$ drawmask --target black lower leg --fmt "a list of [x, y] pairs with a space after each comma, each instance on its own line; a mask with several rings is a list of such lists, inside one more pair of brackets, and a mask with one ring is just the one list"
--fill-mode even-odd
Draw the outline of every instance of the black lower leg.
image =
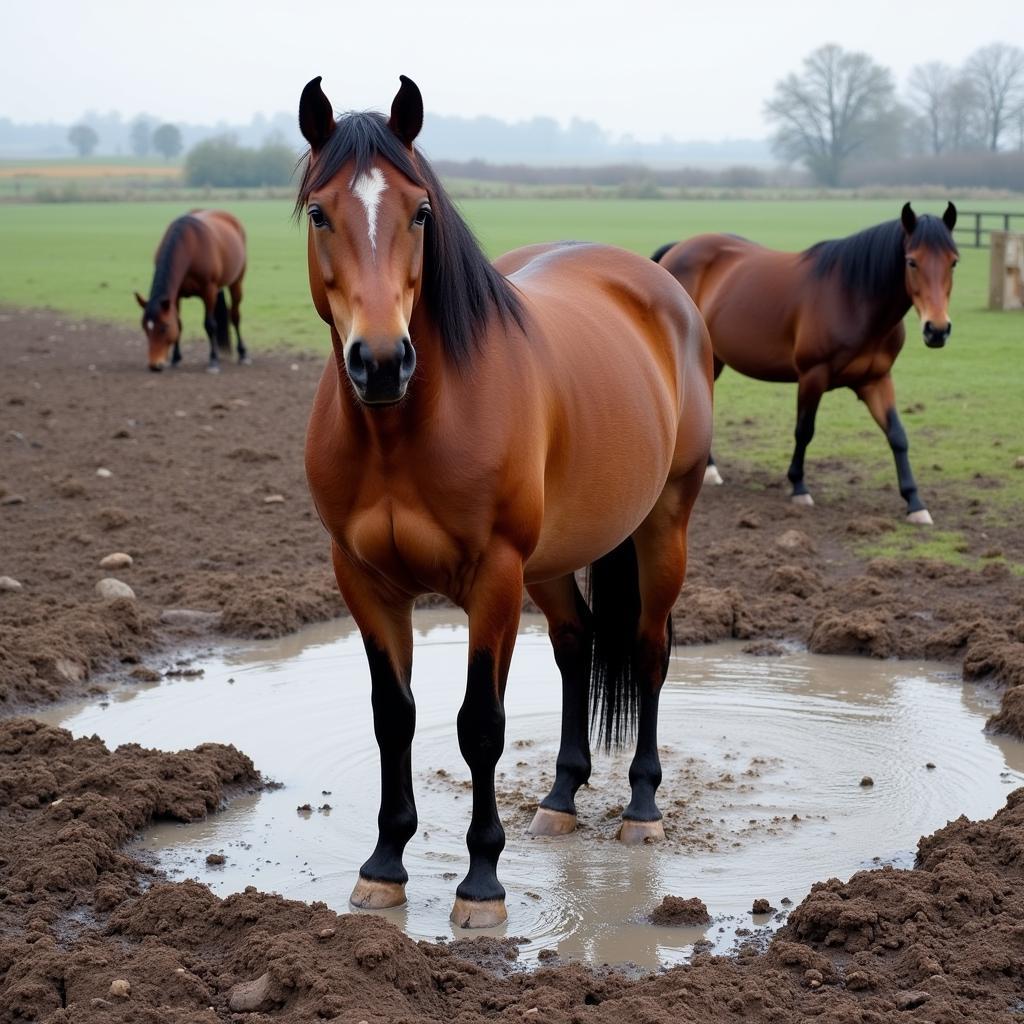
[[209, 366], [215, 366], [219, 365], [216, 335], [217, 326], [215, 317], [209, 314], [204, 321], [204, 327], [208, 336], [210, 348]]
[[181, 362], [182, 358], [180, 347], [180, 340], [176, 340], [173, 347], [171, 365], [174, 366]]
[[658, 754], [657, 737], [658, 708], [661, 688], [667, 674], [671, 643], [668, 625], [660, 643], [642, 640], [638, 643], [635, 668], [641, 681], [637, 727], [637, 742], [635, 754], [629, 770], [629, 779], [631, 787], [631, 801], [623, 813], [623, 819], [639, 821], [658, 821], [662, 816], [656, 804], [655, 794], [662, 780], [662, 771]]
[[490, 650], [480, 650], [472, 656], [469, 668], [466, 696], [458, 716], [458, 733], [460, 749], [471, 771], [473, 792], [472, 818], [467, 834], [470, 867], [466, 877], [457, 888], [457, 895], [463, 899], [474, 901], [504, 900], [505, 892], [497, 877], [497, 863], [505, 843], [505, 835], [499, 817], [495, 800], [494, 771], [504, 745], [505, 714], [499, 692], [494, 655]]
[[237, 356], [239, 362], [244, 362], [247, 358], [247, 350], [236, 324]]
[[797, 496], [809, 493], [804, 480], [804, 461], [806, 450], [814, 434], [814, 430], [816, 411], [816, 405], [809, 408], [802, 408], [798, 411], [797, 424], [794, 432], [795, 444], [794, 452], [787, 476], [792, 485], [792, 495]]
[[910, 465], [908, 453], [909, 445], [905, 430], [895, 409], [890, 407], [886, 415], [886, 436], [892, 450], [896, 466], [900, 493], [906, 502], [908, 514], [922, 510], [926, 507], [920, 498]]
[[551, 810], [576, 815], [574, 798], [577, 790], [588, 781], [591, 771], [591, 760], [588, 729], [590, 645], [592, 635], [589, 626], [584, 624], [590, 614], [584, 606], [581, 624], [560, 627], [552, 633], [551, 638], [556, 661], [562, 677], [562, 709], [560, 745], [557, 759], [555, 780], [551, 791], [541, 802], [540, 806]]
[[378, 842], [371, 856], [360, 869], [361, 876], [369, 880], [406, 883], [408, 876], [402, 862], [405, 845], [416, 832], [417, 820], [412, 780], [411, 746], [415, 729], [415, 705], [407, 673], [404, 679], [398, 677], [388, 656], [369, 639], [365, 643], [371, 673], [374, 729], [380, 753], [381, 771], [381, 799], [378, 820]]

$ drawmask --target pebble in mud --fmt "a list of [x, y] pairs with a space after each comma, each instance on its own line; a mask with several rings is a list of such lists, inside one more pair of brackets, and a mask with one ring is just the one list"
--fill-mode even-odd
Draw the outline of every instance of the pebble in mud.
[[263, 500], [265, 504], [280, 504], [285, 502], [285, 497], [280, 494], [272, 494], [267, 496]]
[[99, 563], [99, 567], [104, 569], [115, 570], [132, 567], [133, 559], [129, 554], [122, 552], [114, 552], [104, 557]]
[[866, 788], [874, 786], [874, 781], [872, 777], [868, 776], [864, 776], [860, 781], [859, 785]]
[[98, 581], [95, 586], [95, 591], [103, 600], [111, 600], [123, 598], [130, 600], [135, 600], [136, 596], [131, 587], [125, 583], [113, 577], [108, 577]]
[[24, 589], [20, 581], [8, 576], [0, 576], [0, 592], [18, 592]]
[[753, 902], [751, 913], [759, 915], [771, 913], [773, 909], [769, 900], [764, 898], [756, 898]]
[[206, 856], [206, 864], [213, 866], [219, 866], [225, 864], [226, 859], [224, 855], [220, 853], [211, 853]]
[[100, 467], [96, 469], [95, 475], [100, 478], [107, 479], [111, 478], [113, 475], [112, 471], [104, 467]]
[[130, 983], [124, 979], [116, 979], [110, 983], [109, 995], [116, 998], [126, 999], [130, 996], [131, 990]]

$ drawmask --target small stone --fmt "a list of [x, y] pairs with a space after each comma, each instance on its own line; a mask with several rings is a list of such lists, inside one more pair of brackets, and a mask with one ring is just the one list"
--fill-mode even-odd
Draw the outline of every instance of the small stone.
[[773, 909], [768, 899], [758, 898], [753, 901], [751, 913], [754, 914], [766, 914], [772, 912]]
[[905, 991], [897, 993], [895, 999], [895, 1003], [898, 1010], [904, 1011], [914, 1009], [922, 1005], [930, 999], [930, 993], [923, 991]]
[[865, 972], [855, 970], [846, 975], [846, 987], [852, 991], [857, 991], [867, 989], [870, 985], [870, 981], [868, 976]]
[[860, 781], [859, 785], [862, 787], [871, 787], [874, 785], [874, 781], [872, 777], [868, 776], [864, 776]]
[[277, 504], [285, 502], [285, 497], [280, 494], [273, 494], [267, 496], [263, 499], [265, 504]]
[[220, 853], [211, 853], [206, 856], [206, 864], [213, 866], [219, 866], [224, 864], [226, 859], [224, 855]]
[[812, 988], [817, 988], [821, 986], [825, 978], [820, 970], [812, 968], [805, 971], [803, 977], [806, 984]]
[[130, 983], [124, 979], [117, 979], [111, 982], [109, 991], [109, 995], [116, 998], [126, 999], [130, 996], [131, 990]]
[[23, 496], [18, 494], [9, 494], [0, 498], [0, 505], [7, 506], [11, 506], [25, 503], [27, 499]]
[[936, 766], [933, 762], [927, 762], [925, 766], [927, 770], [933, 770], [937, 767]]
[[18, 592], [23, 590], [23, 585], [17, 580], [8, 576], [0, 576], [0, 592]]
[[96, 469], [95, 475], [101, 478], [108, 479], [112, 477], [113, 475], [112, 471], [104, 467], [100, 467]]
[[1014, 464], [1016, 469], [1024, 469], [1024, 455], [1016, 457]]
[[136, 596], [132, 588], [125, 583], [113, 577], [108, 577], [98, 581], [95, 586], [96, 593], [105, 600], [112, 600], [122, 598], [135, 601]]
[[229, 997], [229, 1008], [236, 1013], [256, 1011], [261, 1008], [268, 995], [271, 979], [269, 972], [252, 981], [237, 984], [231, 990]]
[[175, 417], [180, 418], [185, 418], [189, 415], [187, 411], [179, 409], [174, 412]]
[[132, 567], [133, 562], [133, 558], [125, 552], [115, 552], [104, 557], [99, 564], [99, 568], [115, 570]]
[[336, 930], [332, 927], [323, 927], [318, 933], [318, 939], [325, 940], [332, 938], [336, 934]]
[[143, 682], [158, 682], [161, 678], [161, 673], [145, 666], [137, 666], [130, 671], [129, 676], [133, 679]]

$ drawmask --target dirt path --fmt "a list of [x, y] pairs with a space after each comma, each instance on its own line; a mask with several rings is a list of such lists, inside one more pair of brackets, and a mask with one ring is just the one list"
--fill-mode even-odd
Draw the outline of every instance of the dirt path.
[[[510, 943], [415, 944], [379, 918], [346, 916], [250, 890], [221, 901], [197, 883], [168, 883], [153, 876], [125, 842], [150, 820], [201, 817], [235, 790], [260, 785], [251, 762], [232, 748], [213, 745], [175, 754], [104, 746], [21, 718], [0, 719], [0, 1021], [209, 1021], [256, 1010], [271, 1020], [417, 1021], [735, 1021], [1008, 1021], [1024, 1012], [1024, 790], [989, 822], [957, 821], [921, 842], [917, 871], [876, 870], [818, 885], [763, 952], [752, 948], [733, 960], [698, 957], [694, 964], [643, 981], [563, 964], [504, 978], [473, 964], [514, 957]], [[277, 635], [342, 611], [329, 574], [326, 541], [305, 492], [301, 438], [321, 360], [266, 355], [251, 368], [206, 375], [199, 348], [187, 352], [183, 370], [158, 377], [145, 373], [141, 340], [132, 333], [44, 313], [0, 314], [0, 575], [18, 580], [21, 590], [0, 590], [0, 706], [7, 712], [171, 667], [177, 645], [200, 637]], [[1024, 733], [1024, 587], [999, 561], [976, 571], [917, 561], [863, 560], [855, 546], [893, 525], [898, 502], [891, 493], [864, 494], [838, 508], [790, 509], [773, 477], [731, 471], [729, 484], [701, 496], [691, 537], [691, 574], [676, 614], [676, 635], [683, 643], [739, 636], [769, 655], [779, 640], [803, 642], [816, 651], [961, 659], [968, 677], [991, 677], [1009, 685], [999, 724]], [[977, 507], [932, 494], [945, 524], [970, 531]], [[108, 575], [132, 586], [137, 599], [102, 600], [93, 588]], [[996, 538], [1007, 555], [1024, 561], [1024, 530], [1018, 522]], [[112, 552], [131, 555], [132, 567], [105, 571], [98, 562]], [[978, 535], [975, 555], [994, 542]]]

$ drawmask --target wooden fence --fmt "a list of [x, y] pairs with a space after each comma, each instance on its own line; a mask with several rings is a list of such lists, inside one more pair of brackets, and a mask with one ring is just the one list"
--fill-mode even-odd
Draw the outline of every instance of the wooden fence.
[[1021, 224], [1019, 230], [1024, 230], [1024, 213], [1017, 212], [1013, 213], [986, 211], [958, 211], [957, 222], [954, 232], [954, 236], [959, 245], [969, 248], [989, 248], [989, 237], [992, 231], [1010, 232], [1014, 229], [1013, 221], [1017, 221]]

